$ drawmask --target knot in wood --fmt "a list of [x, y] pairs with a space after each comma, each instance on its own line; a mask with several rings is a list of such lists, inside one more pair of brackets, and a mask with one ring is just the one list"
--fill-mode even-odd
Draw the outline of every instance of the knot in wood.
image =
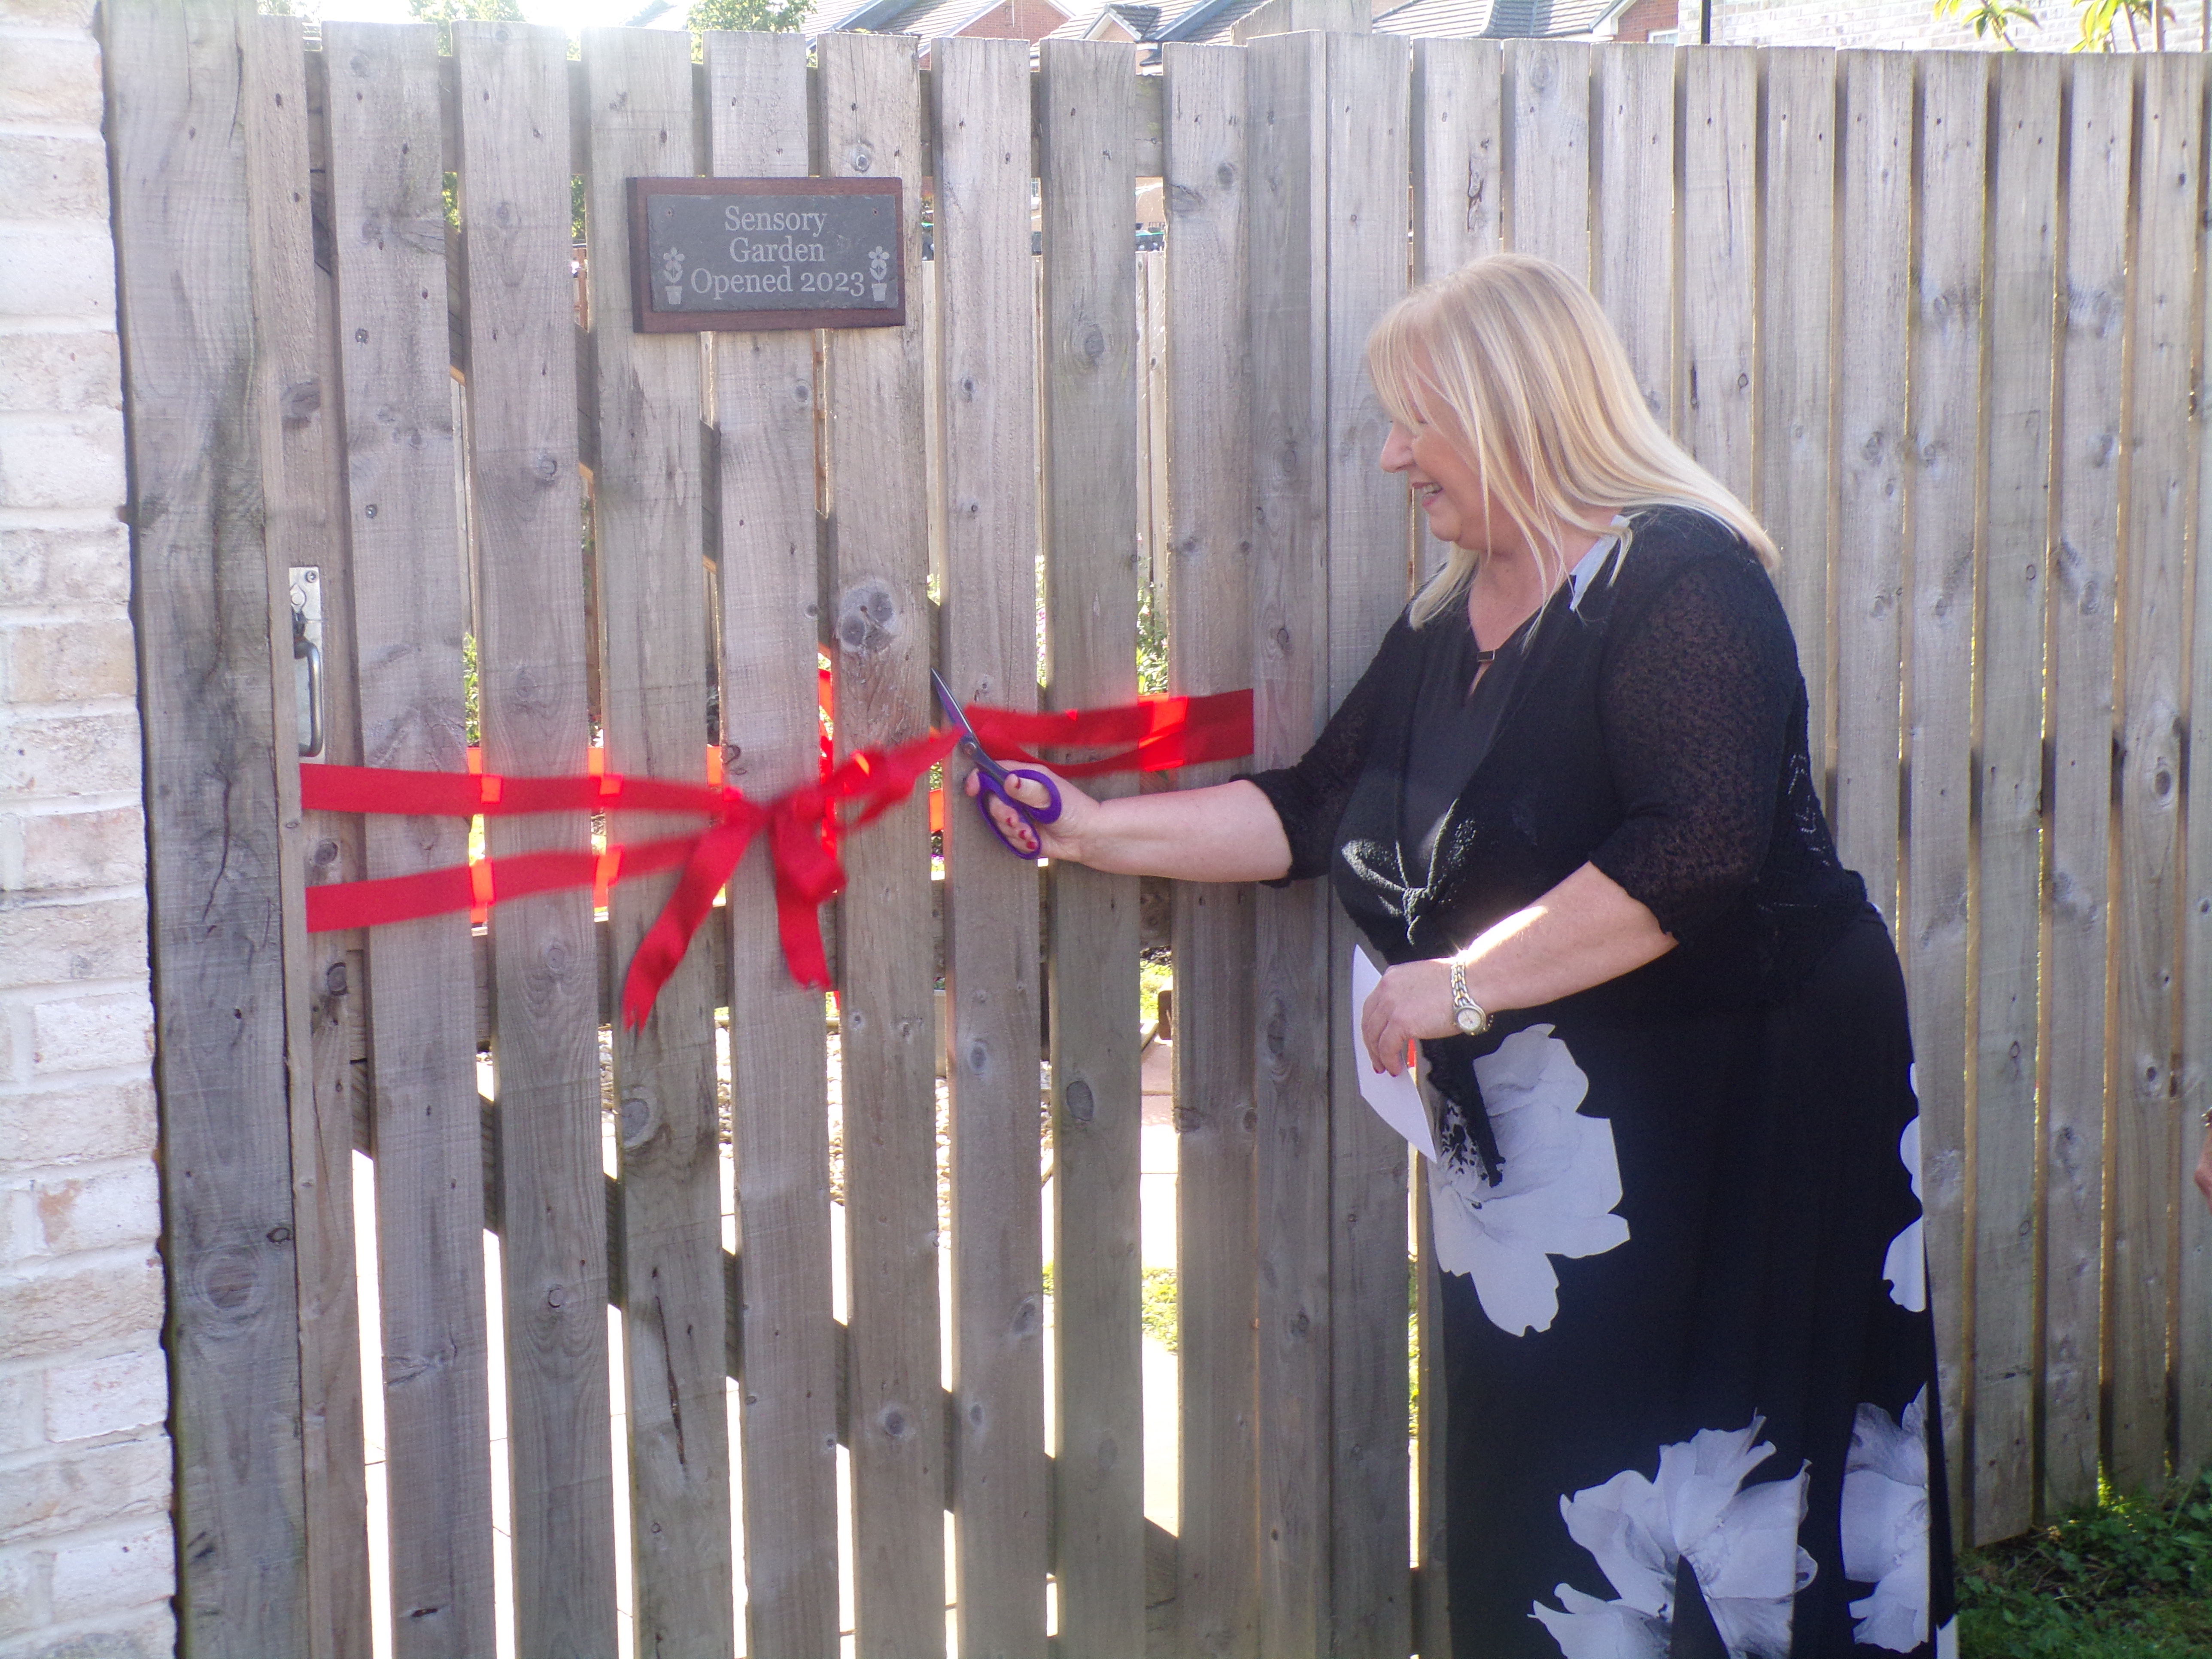
[[848, 589], [841, 598], [836, 633], [842, 648], [848, 653], [873, 654], [883, 651], [899, 637], [902, 630], [897, 598], [886, 582], [869, 580]]
[[1070, 1082], [1064, 1097], [1065, 1109], [1069, 1119], [1078, 1124], [1090, 1124], [1095, 1116], [1095, 1097], [1090, 1084], [1079, 1079]]

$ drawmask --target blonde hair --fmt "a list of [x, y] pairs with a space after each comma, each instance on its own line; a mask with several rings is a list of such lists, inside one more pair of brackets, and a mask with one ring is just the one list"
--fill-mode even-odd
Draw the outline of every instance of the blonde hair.
[[[1743, 538], [1771, 572], [1778, 562], [1776, 546], [1744, 505], [1670, 437], [1648, 409], [1616, 334], [1593, 297], [1559, 265], [1527, 254], [1503, 253], [1480, 258], [1407, 295], [1382, 317], [1366, 343], [1369, 369], [1384, 410], [1402, 426], [1439, 425], [1472, 465], [1489, 501], [1511, 520], [1547, 567], [1547, 588], [1564, 578], [1566, 559], [1555, 527], [1595, 508], [1608, 516], [1666, 504], [1707, 514]], [[1482, 556], [1459, 548], [1414, 599], [1412, 621], [1421, 626], [1467, 590]]]

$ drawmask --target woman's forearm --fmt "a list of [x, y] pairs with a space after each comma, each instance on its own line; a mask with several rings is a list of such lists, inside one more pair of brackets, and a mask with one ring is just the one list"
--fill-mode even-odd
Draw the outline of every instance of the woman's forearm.
[[1279, 819], [1267, 797], [1247, 780], [1187, 790], [1124, 796], [1103, 800], [1083, 820], [1076, 846], [1061, 854], [1103, 872], [1217, 882], [1273, 879], [1289, 870], [1291, 852]]
[[1486, 1010], [1496, 1012], [1539, 1006], [1591, 988], [1646, 964], [1674, 948], [1675, 941], [1662, 929], [1651, 912], [1595, 866], [1585, 863], [1536, 902], [1494, 925], [1458, 955], [1470, 995]]

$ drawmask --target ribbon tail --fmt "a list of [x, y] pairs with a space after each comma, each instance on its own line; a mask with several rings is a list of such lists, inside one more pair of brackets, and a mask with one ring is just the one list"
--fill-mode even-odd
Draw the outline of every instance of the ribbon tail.
[[625, 978], [623, 999], [623, 1023], [627, 1029], [641, 1029], [649, 1017], [659, 991], [679, 965], [695, 933], [711, 910], [715, 895], [726, 884], [757, 826], [756, 822], [714, 826], [698, 836], [674, 890], [637, 948]]
[[842, 889], [845, 878], [842, 864], [824, 835], [830, 816], [817, 791], [802, 791], [772, 810], [769, 836], [779, 937], [787, 968], [795, 981], [806, 989], [826, 990], [832, 987], [819, 925], [818, 906]]

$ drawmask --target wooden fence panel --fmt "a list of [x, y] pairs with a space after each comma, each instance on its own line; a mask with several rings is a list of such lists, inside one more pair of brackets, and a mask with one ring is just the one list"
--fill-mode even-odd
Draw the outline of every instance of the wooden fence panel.
[[2197, 258], [2203, 246], [2204, 60], [2192, 55], [2146, 58], [2142, 73], [2129, 453], [2130, 465], [2120, 623], [2122, 712], [2116, 793], [2119, 882], [2110, 1217], [2110, 1479], [2124, 1491], [2153, 1491], [2163, 1480], [2168, 1445], [2168, 1303], [2172, 1284], [2169, 1253], [2179, 1182], [2178, 1094], [2171, 1072], [2177, 1037], [2176, 978], [2186, 632], [2185, 561], [2199, 431], [2191, 392]]
[[1594, 103], [1604, 114], [1596, 144], [1593, 208], [1595, 252], [1593, 289], [1620, 337], [1647, 404], [1662, 425], [1672, 428], [1674, 421], [1675, 182], [1677, 52], [1668, 46], [1632, 44], [1603, 46], [1595, 52]]
[[[1136, 879], [1060, 866], [1051, 870], [1050, 1041], [1054, 1161], [1054, 1288], [1060, 1451], [1056, 1476], [1062, 1641], [1089, 1653], [1142, 1651], [1142, 1457], [1143, 1408], [1138, 1315], [1139, 1079]], [[1132, 52], [1119, 45], [1050, 41], [1043, 46], [1038, 84], [1042, 228], [1043, 473], [1049, 707], [1062, 708], [1125, 702], [1135, 694], [1138, 368], [1133, 257], [1128, 242], [1134, 191]]]
[[[459, 197], [467, 252], [468, 432], [479, 612], [478, 678], [484, 770], [494, 775], [572, 774], [588, 745], [572, 284], [564, 265], [571, 240], [566, 35], [556, 28], [465, 21], [454, 26]], [[507, 1389], [517, 1643], [522, 1652], [579, 1655], [608, 1651], [615, 1640], [614, 1505], [606, 1321], [608, 1237], [599, 1119], [599, 965], [589, 889], [538, 896], [491, 911]], [[589, 822], [581, 813], [487, 819], [487, 850], [494, 859], [538, 850], [589, 851]]]
[[[1182, 883], [1174, 889], [1175, 1073], [1181, 1403], [1178, 1619], [1186, 1650], [1228, 1656], [1256, 1655], [1260, 1629], [1256, 1478], [1256, 1125], [1252, 1072], [1253, 884]], [[1252, 684], [1250, 421], [1243, 388], [1249, 362], [1247, 88], [1243, 54], [1233, 46], [1172, 45], [1164, 49], [1165, 183], [1170, 211], [1165, 308], [1170, 350], [1168, 398], [1170, 690], [1177, 696], [1238, 690]], [[1226, 763], [1184, 770], [1181, 787], [1218, 783], [1241, 768]]]
[[[964, 764], [946, 768], [945, 915], [952, 1155], [954, 1484], [959, 1650], [1043, 1659], [1048, 1549], [1041, 1251], [1038, 878], [1035, 860], [1010, 855], [992, 830], [957, 795]], [[933, 44], [935, 209], [945, 472], [943, 673], [957, 697], [1028, 711], [1036, 708], [1036, 455], [1035, 275], [1030, 246], [1029, 46], [1020, 40], [943, 40]]]
[[[832, 1651], [838, 1635], [837, 1386], [823, 996], [793, 981], [781, 951], [769, 861], [756, 848], [731, 882], [730, 1043], [732, 1125], [744, 1291], [739, 1309], [744, 1370], [740, 1422], [747, 1653], [757, 1659], [810, 1659]], [[759, 801], [809, 782], [818, 766], [817, 646], [820, 592], [816, 509], [815, 336], [810, 331], [765, 331], [717, 337], [714, 357], [719, 465], [721, 685], [731, 689], [722, 713], [726, 775]], [[714, 174], [781, 177], [806, 173], [808, 141], [806, 46], [798, 35], [709, 33], [705, 45]]]
[[1515, 40], [1505, 43], [1507, 207], [1507, 246], [1515, 251], [1553, 259], [1580, 281], [1588, 281], [1591, 269], [1589, 119], [1591, 46], [1583, 42]]
[[[1329, 1270], [1329, 1139], [1322, 1080], [1329, 1074], [1329, 896], [1319, 882], [1255, 894], [1255, 1111], [1258, 1116], [1261, 1627], [1262, 1652], [1315, 1659], [1331, 1652], [1329, 1576], [1320, 1569], [1329, 1540], [1332, 1317]], [[1318, 733], [1329, 709], [1327, 595], [1327, 337], [1316, 321], [1327, 299], [1323, 40], [1304, 33], [1258, 39], [1247, 51], [1253, 368], [1255, 706], [1255, 764], [1266, 768], [1294, 763]]]
[[123, 0], [106, 15], [120, 334], [124, 343], [140, 657], [151, 846], [150, 943], [161, 989], [155, 1076], [161, 1100], [170, 1353], [179, 1368], [173, 1401], [179, 1558], [190, 1564], [177, 1613], [188, 1651], [222, 1656], [307, 1651], [311, 1625], [298, 1429], [301, 1379], [281, 936], [270, 920], [280, 890], [269, 570], [261, 525], [262, 435], [257, 422], [246, 133], [258, 126], [236, 70], [240, 33], [230, 11]]
[[[849, 884], [841, 906], [839, 961], [849, 1275], [849, 1403], [860, 1652], [863, 1659], [912, 1659], [944, 1651], [945, 1584], [942, 1523], [945, 1486], [934, 1143], [934, 1030], [927, 802], [917, 797], [888, 812], [844, 848]], [[830, 550], [837, 749], [892, 746], [922, 735], [929, 726], [928, 557], [921, 409], [924, 380], [918, 190], [904, 191], [906, 326], [834, 332], [829, 337]], [[819, 43], [822, 171], [832, 176], [918, 177], [923, 125], [916, 49], [911, 38], [827, 35]]]
[[1997, 58], [1992, 127], [1996, 141], [1989, 233], [1984, 566], [1978, 659], [1981, 665], [1980, 836], [1976, 922], [1979, 935], [1973, 1133], [1972, 1474], [1971, 1535], [1982, 1540], [2017, 1535], [2033, 1522], [2034, 1507], [2036, 1093], [2039, 1067], [2039, 952], [2042, 908], [2045, 598], [2051, 577], [2051, 365], [2056, 347], [2056, 264], [2063, 66], [2053, 54], [2026, 53]]
[[2040, 1224], [2044, 1276], [2042, 1502], [2047, 1514], [2094, 1500], [2098, 1488], [2104, 1162], [2110, 1048], [2106, 1022], [2115, 650], [2121, 495], [2130, 164], [2133, 142], [2133, 66], [2121, 60], [2085, 56], [2070, 64], [2063, 327], [2058, 352], [2055, 564], [2049, 598], [2050, 939], [2045, 974], [2050, 1024]]
[[1907, 338], [1915, 58], [1897, 53], [1845, 52], [1837, 58], [1843, 102], [1838, 245], [1856, 263], [1842, 290], [1836, 401], [1838, 504], [1835, 586], [1837, 728], [1833, 828], [1843, 863], [1863, 874], [1870, 897], [1896, 932], [1899, 863], [1898, 846], [1905, 466], [1907, 448], [1905, 356], [1899, 344]]
[[[1981, 553], [1978, 520], [1984, 299], [1983, 266], [1989, 58], [1966, 53], [1932, 56], [1923, 67], [1915, 303], [1910, 338], [1911, 401], [1907, 488], [1911, 495], [1909, 669], [1910, 830], [1899, 950], [1910, 988], [1921, 1125], [1921, 1187], [1927, 1255], [1941, 1265], [1962, 1260], [1966, 1185], [1972, 841], [1973, 650]], [[1946, 1443], [1958, 1512], [1970, 1496], [1960, 1457], [1966, 1402], [1966, 1291], [1956, 1273], [1937, 1272], [1931, 1287]]]
[[[459, 772], [464, 762], [462, 639], [467, 609], [454, 487], [436, 34], [428, 26], [332, 25], [325, 31], [334, 257], [348, 446], [349, 514], [363, 759], [369, 765]], [[450, 990], [471, 976], [467, 918], [452, 915], [370, 929], [367, 938], [386, 1455], [393, 1518], [390, 1547], [394, 1651], [404, 1658], [479, 1655], [492, 1646], [493, 1600], [481, 1138], [472, 1009]], [[464, 828], [457, 820], [374, 817], [367, 824], [368, 872], [373, 878], [459, 864], [466, 854]]]
[[[309, 1625], [305, 1650], [318, 1659], [367, 1659], [370, 1638], [359, 1307], [356, 1297], [351, 1103], [343, 1085], [351, 1063], [317, 1031], [329, 1000], [329, 939], [307, 935], [304, 898], [307, 861], [322, 852], [321, 823], [310, 829], [300, 807], [300, 768], [287, 757], [318, 732], [301, 731], [293, 690], [297, 672], [287, 627], [292, 569], [319, 592], [325, 615], [323, 702], [331, 702], [332, 593], [342, 576], [332, 450], [336, 425], [325, 398], [329, 337], [313, 254], [307, 102], [300, 21], [266, 16], [241, 32], [252, 258], [269, 582], [276, 774], [283, 834], [279, 842], [286, 986], [286, 1036], [300, 1320], [301, 1422]], [[326, 717], [319, 734], [328, 751], [334, 732]]]
[[1762, 282], [1759, 296], [1758, 489], [1751, 504], [1781, 551], [1777, 583], [1792, 626], [1808, 699], [1808, 741], [1814, 783], [1830, 803], [1833, 697], [1831, 602], [1832, 304], [1835, 291], [1836, 59], [1826, 50], [1790, 47], [1765, 54], [1763, 198], [1759, 216], [1764, 272], [1789, 272], [1789, 281]]
[[[625, 234], [628, 178], [693, 173], [694, 116], [689, 42], [684, 35], [603, 28], [586, 33], [583, 58], [588, 112], [587, 216], [606, 256], [593, 260], [592, 353], [599, 440], [594, 493], [605, 761], [609, 772], [694, 781], [703, 778], [708, 659], [700, 464], [701, 361], [696, 336], [633, 332]], [[711, 964], [704, 951], [690, 952], [661, 990], [652, 1018], [641, 1030], [614, 1032], [613, 1055], [623, 1204], [624, 1348], [637, 1648], [642, 1652], [722, 1653], [733, 1646], [725, 1289]], [[609, 902], [614, 964], [620, 974], [676, 884], [673, 873], [621, 884]], [[680, 832], [696, 821], [611, 812], [609, 843]]]
[[1681, 405], [1675, 429], [1690, 453], [1729, 489], [1747, 502], [1755, 493], [1754, 440], [1758, 409], [1753, 338], [1758, 300], [1755, 281], [1759, 248], [1757, 170], [1758, 64], [1754, 53], [1692, 52], [1685, 65], [1686, 112], [1683, 129], [1684, 175], [1681, 204]]
[[[1341, 1656], [1404, 1655], [1410, 1642], [1407, 1301], [1408, 1228], [1406, 1145], [1360, 1098], [1358, 1039], [1349, 1023], [1349, 955], [1356, 933], [1340, 910], [1332, 913], [1330, 951], [1331, 1293], [1333, 1299], [1332, 1652]], [[1407, 602], [1411, 526], [1406, 485], [1376, 465], [1390, 425], [1365, 373], [1364, 343], [1376, 319], [1406, 290], [1408, 46], [1395, 35], [1330, 36], [1327, 50], [1327, 410], [1329, 687], [1333, 706], [1348, 694]]]

